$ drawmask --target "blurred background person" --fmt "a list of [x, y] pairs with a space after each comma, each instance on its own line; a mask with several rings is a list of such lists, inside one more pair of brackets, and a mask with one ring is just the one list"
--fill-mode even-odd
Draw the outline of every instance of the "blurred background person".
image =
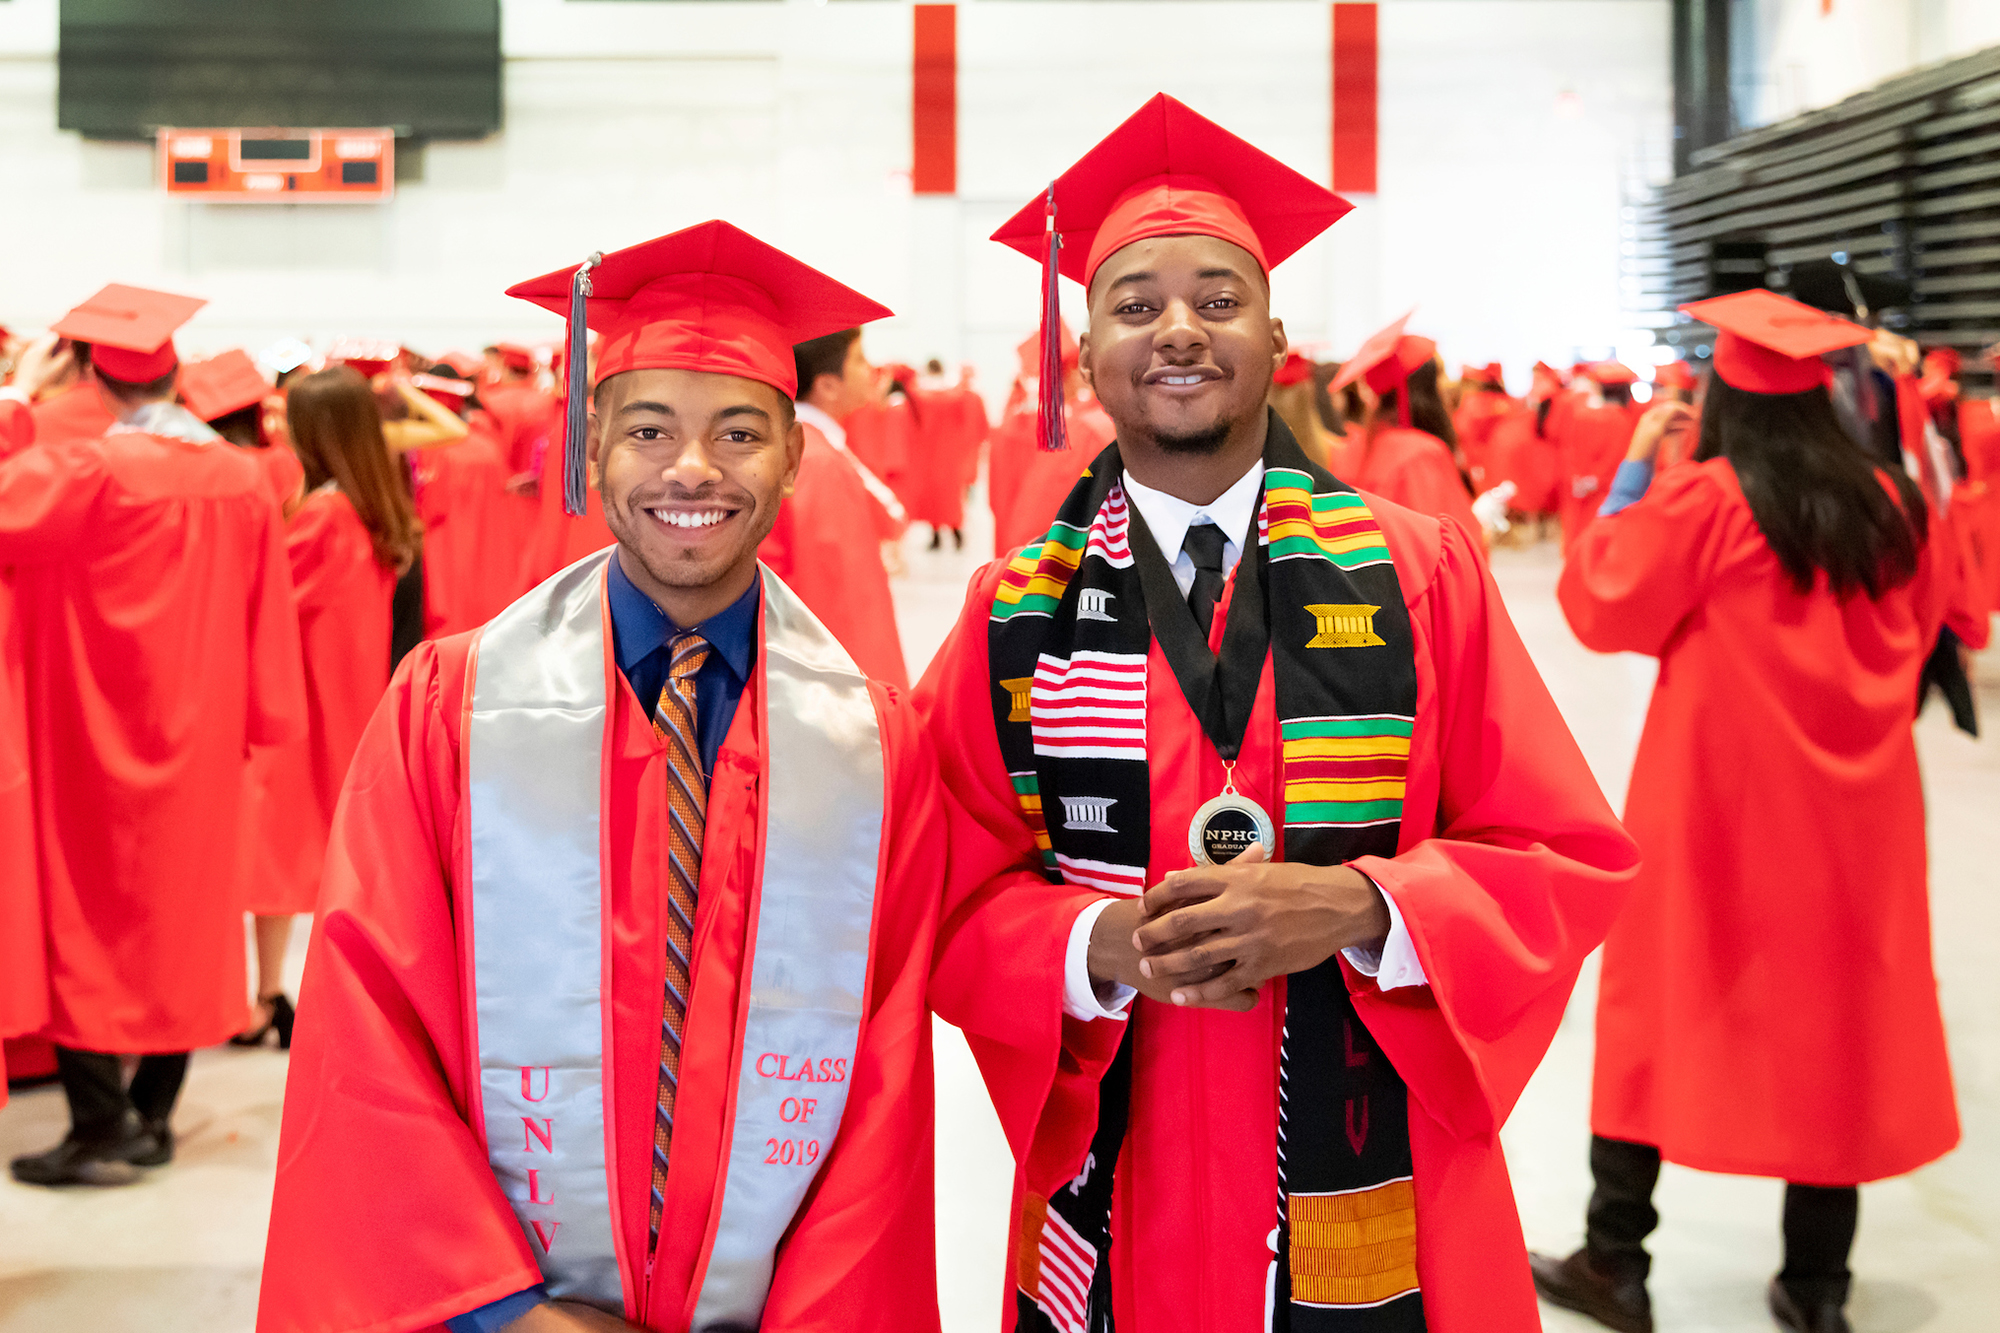
[[389, 681], [392, 603], [397, 579], [415, 565], [421, 549], [421, 531], [402, 468], [389, 450], [375, 392], [357, 371], [336, 365], [294, 381], [287, 393], [287, 428], [304, 473], [304, 495], [286, 519], [285, 545], [303, 654], [307, 727], [302, 739], [261, 753], [253, 766], [255, 799], [245, 905], [256, 916], [257, 1010], [250, 1027], [230, 1039], [236, 1045], [256, 1045], [272, 1034], [281, 1048], [289, 1048], [295, 1008], [284, 990], [283, 967], [295, 915], [313, 913], [333, 812], [360, 735]]
[[1468, 535], [1483, 542], [1483, 529], [1472, 509], [1472, 494], [1453, 457], [1455, 432], [1441, 397], [1435, 342], [1403, 332], [1407, 316], [1373, 335], [1343, 366], [1329, 387], [1335, 392], [1352, 385], [1360, 396], [1364, 411], [1359, 425], [1362, 442], [1357, 452], [1349, 455], [1351, 471], [1342, 480], [1426, 515], [1449, 517], [1459, 522]]

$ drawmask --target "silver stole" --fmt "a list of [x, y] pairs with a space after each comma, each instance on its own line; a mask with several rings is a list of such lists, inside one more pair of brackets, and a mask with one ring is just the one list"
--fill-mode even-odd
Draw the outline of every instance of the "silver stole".
[[[472, 953], [483, 1122], [492, 1170], [521, 1223], [553, 1296], [636, 1312], [643, 1255], [619, 1263], [606, 1094], [600, 803], [608, 715], [601, 593], [608, 551], [575, 563], [502, 613], [481, 632], [467, 736], [472, 898]], [[770, 1287], [778, 1243], [816, 1176], [842, 1120], [863, 1009], [883, 815], [884, 762], [874, 704], [852, 659], [780, 580], [763, 569], [766, 765], [759, 804], [763, 854], [743, 1044], [727, 1057], [738, 1087], [715, 1240], [697, 1268], [696, 1333], [756, 1328]], [[690, 1050], [685, 1068], [719, 1053]]]

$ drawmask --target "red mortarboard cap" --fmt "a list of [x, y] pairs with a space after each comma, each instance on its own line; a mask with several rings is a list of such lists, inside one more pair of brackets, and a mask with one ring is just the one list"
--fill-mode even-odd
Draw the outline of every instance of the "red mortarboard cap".
[[469, 380], [477, 376], [484, 368], [484, 361], [479, 357], [461, 350], [451, 350], [439, 357], [434, 364], [447, 367], [459, 378]]
[[[770, 384], [790, 398], [796, 391], [794, 344], [891, 315], [885, 307], [724, 221], [710, 221], [606, 255], [589, 273], [587, 326], [599, 332], [597, 380], [639, 368], [672, 368], [739, 376]], [[568, 316], [573, 282], [580, 266], [571, 266], [508, 288], [507, 293]]]
[[589, 386], [583, 383], [588, 365], [583, 324], [598, 332], [595, 381], [636, 369], [678, 369], [742, 377], [769, 384], [790, 399], [796, 392], [795, 344], [891, 315], [887, 308], [726, 222], [713, 220], [517, 284], [506, 292], [568, 317], [569, 446], [565, 472], [566, 506], [573, 515], [583, 512], [583, 433]]
[[1600, 386], [1629, 385], [1637, 382], [1638, 376], [1633, 370], [1617, 361], [1603, 361], [1589, 364], [1585, 369], [1585, 374]]
[[503, 343], [495, 346], [493, 350], [500, 358], [503, 364], [509, 368], [524, 373], [532, 372], [536, 364], [536, 357], [533, 350], [523, 345], [512, 343]]
[[1315, 369], [1315, 362], [1296, 351], [1288, 351], [1284, 360], [1273, 376], [1273, 384], [1288, 386], [1309, 381], [1313, 376]]
[[61, 336], [92, 345], [92, 364], [107, 377], [126, 383], [143, 384], [167, 375], [178, 363], [171, 335], [207, 304], [206, 300], [111, 283], [63, 317], [51, 330]]
[[1492, 362], [1482, 366], [1462, 365], [1460, 376], [1462, 382], [1496, 386], [1504, 386], [1504, 372], [1501, 362]]
[[1947, 378], [1956, 376], [1962, 368], [1962, 358], [1956, 349], [1949, 347], [1935, 347], [1924, 353], [1921, 364], [1927, 374], [1940, 374]]
[[466, 381], [427, 374], [418, 374], [411, 377], [410, 384], [455, 411], [463, 407], [464, 402], [475, 392], [475, 384]]
[[402, 349], [395, 341], [377, 339], [345, 338], [334, 344], [327, 354], [328, 363], [345, 363], [363, 375], [371, 377], [384, 371], [401, 355]]
[[178, 382], [180, 394], [189, 411], [202, 420], [211, 422], [238, 410], [261, 402], [271, 387], [248, 353], [240, 349], [230, 349], [207, 359], [190, 362], [183, 367]]
[[1157, 94], [1052, 183], [1052, 197], [1035, 198], [992, 235], [994, 239], [1041, 261], [1047, 245], [1047, 210], [1053, 202], [1056, 229], [1061, 238], [1060, 272], [1086, 285], [1104, 258], [1132, 242], [1158, 236], [1188, 234], [1211, 235], [1238, 245], [1254, 256], [1267, 273], [1351, 210], [1352, 204], [1169, 96]]
[[1868, 342], [1873, 335], [1864, 327], [1764, 289], [1752, 289], [1681, 306], [1680, 311], [1720, 330], [1712, 357], [1716, 374], [1732, 387], [1749, 392], [1771, 394], [1800, 393], [1826, 384], [1831, 372], [1820, 358], [1828, 352]]
[[[1435, 356], [1436, 346], [1434, 340], [1404, 333], [1404, 329], [1414, 309], [1371, 336], [1342, 367], [1329, 386], [1329, 393], [1337, 392], [1363, 377], [1378, 395], [1402, 389], [1408, 376]], [[1398, 411], [1401, 424], [1409, 425], [1408, 393], [1398, 393]]]
[[[1061, 368], [1066, 373], [1077, 366], [1080, 358], [1080, 346], [1065, 320], [1058, 323]], [[1038, 374], [1041, 344], [1041, 335], [1036, 333], [1028, 336], [1017, 348], [1023, 376], [1032, 376]]]
[[1046, 451], [1066, 448], [1056, 350], [1046, 335], [1059, 316], [1056, 272], [1087, 286], [1104, 259], [1135, 241], [1169, 235], [1207, 235], [1233, 243], [1252, 255], [1265, 275], [1353, 208], [1347, 201], [1165, 94], [1157, 94], [993, 233], [992, 238], [1043, 263], [1043, 372], [1041, 377], [1039, 442]]
[[1653, 383], [1660, 388], [1685, 391], [1691, 391], [1696, 386], [1696, 377], [1692, 367], [1683, 361], [1676, 360], [1659, 366], [1655, 369]]

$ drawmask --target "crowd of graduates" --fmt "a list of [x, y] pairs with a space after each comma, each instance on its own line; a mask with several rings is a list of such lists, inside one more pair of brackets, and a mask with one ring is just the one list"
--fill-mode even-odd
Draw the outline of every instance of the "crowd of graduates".
[[[569, 411], [563, 350], [507, 344], [430, 356], [396, 344], [351, 339], [177, 360], [169, 336], [197, 302], [110, 287], [44, 334], [4, 336], [0, 417], [0, 629], [0, 1026], [9, 1077], [61, 1076], [75, 1112], [135, 1116], [152, 1145], [125, 1165], [156, 1165], [172, 1156], [169, 1117], [189, 1050], [223, 1040], [288, 1045], [295, 1013], [281, 977], [293, 917], [313, 911], [335, 805], [356, 747], [398, 661], [418, 643], [475, 629], [571, 562], [614, 543], [595, 494], [580, 516], [565, 511], [559, 472]], [[1484, 547], [1557, 536], [1567, 561], [1562, 604], [1587, 645], [1667, 655], [1681, 650], [1701, 564], [1727, 544], [1723, 514], [1762, 504], [1714, 480], [1721, 455], [1695, 401], [1704, 376], [1687, 363], [1534, 365], [1519, 397], [1496, 362], [1448, 373], [1433, 341], [1408, 331], [1405, 317], [1335, 364], [1291, 352], [1273, 376], [1270, 403], [1312, 463], [1366, 492], [1450, 521]], [[930, 549], [965, 544], [965, 506], [983, 466], [999, 556], [1036, 542], [1116, 428], [1080, 372], [1077, 341], [1065, 327], [1053, 358], [1030, 336], [1004, 406], [992, 421], [969, 371], [871, 365], [855, 329], [795, 349], [806, 459], [761, 554], [874, 679], [910, 686], [890, 592], [910, 525], [928, 527]], [[1958, 354], [1881, 331], [1832, 355], [1830, 399], [1844, 429], [1928, 511], [1920, 595], [1939, 609], [1923, 675], [1974, 728], [1963, 650], [1984, 647], [2000, 584], [2000, 411], [1960, 393]], [[1929, 1160], [1956, 1138], [1940, 1044], [1929, 1067], [1901, 1072], [1906, 1087], [1943, 1081], [1939, 1116], [1897, 1124], [1909, 1151], [1800, 1167], [1786, 1151], [1692, 1146], [1601, 1064], [1593, 1161], [1600, 1192], [1649, 1194], [1660, 1156], [1837, 1190]], [[1641, 914], [1607, 966], [1606, 997], [1646, 993], [1607, 1022], [1619, 1042], [1646, 1047], [1669, 981], [1644, 975], [1646, 947], [1687, 925]], [[1733, 818], [1675, 788], [1656, 749], [1635, 778], [1633, 832], [1664, 875], [1676, 829]], [[1591, 1262], [1537, 1261], [1544, 1294], [1602, 1315], [1626, 1298], [1585, 1289], [1629, 1274], [1594, 1211]], [[1653, 726], [1696, 729], [1689, 716], [1717, 707], [1713, 685], [1681, 675], [1655, 697]], [[103, 540], [126, 498], [140, 508], [171, 470], [180, 500], [152, 529]], [[1606, 523], [1649, 492], [1661, 550], [1678, 550], [1679, 575], [1633, 556], [1643, 522]], [[1800, 652], [1855, 652], [1855, 627], [1839, 610], [1796, 631]], [[1058, 365], [1066, 452], [1044, 450], [1042, 367]], [[14, 1167], [22, 1180], [76, 1178], [60, 1148]], [[229, 921], [257, 917], [258, 965], [253, 991]], [[1747, 708], [1740, 739], [1769, 756], [1785, 744]], [[1907, 997], [1888, 1003], [1907, 1046], [1926, 1021]], [[98, 330], [124, 306], [145, 331], [120, 338]], [[147, 1053], [122, 1095], [116, 1059], [102, 1052]], [[1904, 904], [1922, 935], [1922, 864]], [[1921, 850], [1921, 798], [1913, 817], [1896, 835]], [[1800, 1217], [1842, 1207], [1801, 1195]], [[1834, 672], [1833, 694], [1860, 698], [1853, 679]], [[1904, 960], [1927, 979], [1928, 952]]]

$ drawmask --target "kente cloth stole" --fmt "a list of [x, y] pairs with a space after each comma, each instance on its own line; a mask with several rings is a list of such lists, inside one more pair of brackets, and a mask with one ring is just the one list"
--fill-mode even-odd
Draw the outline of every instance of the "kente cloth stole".
[[[1066, 499], [1045, 539], [1014, 556], [999, 585], [988, 625], [996, 730], [1013, 786], [1051, 879], [1133, 897], [1146, 889], [1152, 824], [1145, 720], [1149, 623], [1116, 444], [1098, 456]], [[1266, 602], [1284, 766], [1281, 859], [1324, 865], [1396, 853], [1417, 688], [1407, 608], [1381, 531], [1361, 496], [1309, 461], [1272, 412], [1257, 543], [1242, 559], [1258, 561]], [[1277, 1224], [1272, 1239], [1270, 1328], [1308, 1333], [1416, 1333], [1426, 1327], [1416, 1270], [1416, 1224], [1405, 1085], [1354, 1012], [1337, 956], [1287, 980], [1279, 1088]], [[1099, 1123], [1080, 1173], [1050, 1197], [1026, 1195], [1017, 1252], [1017, 1327], [1042, 1333], [1111, 1333], [1110, 1220], [1114, 1172], [1126, 1128], [1134, 1012], [1118, 1056], [1101, 1084]]]

